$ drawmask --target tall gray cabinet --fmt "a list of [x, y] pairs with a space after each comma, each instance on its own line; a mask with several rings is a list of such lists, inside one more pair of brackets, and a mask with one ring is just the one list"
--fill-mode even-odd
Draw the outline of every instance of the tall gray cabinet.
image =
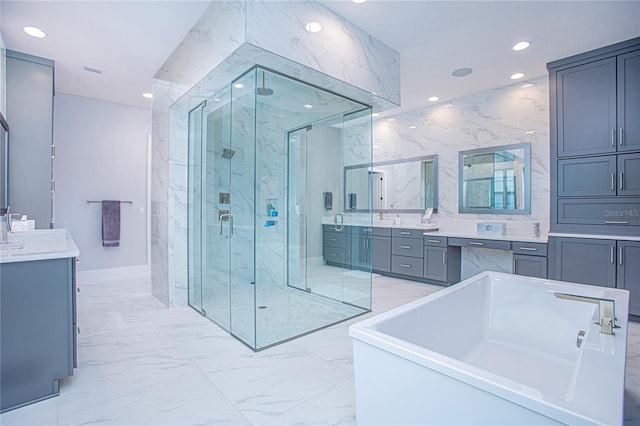
[[11, 145], [9, 149], [8, 176], [9, 189], [8, 194], [12, 212], [23, 214], [36, 221], [36, 227], [46, 229], [52, 227], [53, 195], [55, 187], [53, 177], [53, 159], [55, 152], [53, 145], [53, 106], [54, 84], [54, 61], [13, 51], [6, 50], [6, 119], [11, 128]]
[[640, 242], [633, 239], [640, 236], [640, 37], [548, 64], [550, 84], [551, 154], [551, 235], [562, 233], [562, 237], [551, 237], [549, 241], [550, 258], [549, 273], [551, 278], [588, 284], [625, 288], [631, 291], [631, 314], [640, 316], [640, 282], [631, 278], [637, 273], [640, 262]]

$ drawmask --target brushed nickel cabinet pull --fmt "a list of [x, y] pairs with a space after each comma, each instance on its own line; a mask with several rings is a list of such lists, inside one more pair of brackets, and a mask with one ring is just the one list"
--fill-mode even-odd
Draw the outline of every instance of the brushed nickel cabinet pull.
[[619, 145], [622, 146], [623, 146], [623, 128], [620, 128], [619, 131]]
[[484, 243], [480, 242], [476, 242], [472, 241], [468, 243], [471, 245], [482, 246], [484, 246]]
[[446, 265], [446, 252], [443, 251], [442, 255], [442, 259], [443, 265]]
[[611, 132], [611, 146], [614, 147], [615, 147], [615, 129], [612, 129]]
[[401, 245], [400, 248], [405, 249], [410, 249], [413, 247], [405, 245]]
[[612, 224], [625, 225], [630, 223], [627, 221], [605, 221], [605, 224]]
[[615, 262], [615, 258], [614, 260], [615, 254], [615, 247], [613, 246], [611, 246], [610, 261], [611, 264], [614, 264]]
[[619, 190], [623, 190], [624, 188], [624, 177], [622, 172], [620, 172], [619, 175]]
[[611, 176], [611, 190], [614, 191], [615, 191], [615, 173], [612, 173]]
[[623, 265], [623, 247], [622, 245], [619, 249], [619, 264], [622, 265]]
[[412, 266], [408, 264], [400, 264], [401, 267], [407, 268], [411, 268]]
[[401, 231], [400, 234], [403, 235], [412, 235], [412, 233], [411, 232]]
[[518, 249], [525, 251], [536, 251], [539, 249], [532, 247], [521, 247]]
[[441, 241], [439, 240], [435, 240], [429, 239], [428, 242], [431, 243], [441, 243]]

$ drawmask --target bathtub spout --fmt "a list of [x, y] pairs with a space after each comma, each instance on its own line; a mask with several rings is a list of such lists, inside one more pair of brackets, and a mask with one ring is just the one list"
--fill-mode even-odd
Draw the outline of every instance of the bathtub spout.
[[597, 324], [600, 325], [600, 333], [604, 334], [615, 335], [613, 330], [620, 327], [615, 324], [616, 319], [615, 314], [615, 300], [584, 296], [565, 293], [555, 292], [554, 294], [557, 298], [581, 302], [597, 304], [599, 307], [599, 319]]

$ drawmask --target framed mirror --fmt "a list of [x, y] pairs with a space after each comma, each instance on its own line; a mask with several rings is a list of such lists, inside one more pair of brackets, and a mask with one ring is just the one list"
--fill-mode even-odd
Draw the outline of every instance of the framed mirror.
[[531, 178], [530, 165], [530, 143], [510, 145], [477, 149], [459, 152], [459, 213], [492, 214], [530, 214], [530, 183]]
[[[362, 165], [348, 166], [344, 168], [344, 201], [345, 211], [352, 212], [362, 211], [412, 213], [420, 213], [429, 207], [437, 211], [437, 155], [427, 156]], [[372, 194], [371, 201], [372, 205], [368, 205], [369, 193]]]

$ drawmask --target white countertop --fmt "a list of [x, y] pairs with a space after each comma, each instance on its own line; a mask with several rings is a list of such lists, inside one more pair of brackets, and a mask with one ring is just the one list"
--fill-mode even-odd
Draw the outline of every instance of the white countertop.
[[79, 256], [79, 250], [71, 236], [65, 229], [53, 229], [51, 230], [38, 230], [19, 232], [12, 232], [8, 233], [8, 243], [22, 242], [24, 247], [20, 248], [4, 249], [0, 248], [0, 263], [7, 263], [31, 261], [75, 257]]
[[[402, 223], [396, 226], [393, 220], [380, 220], [374, 219], [373, 222], [365, 220], [350, 220], [345, 216], [343, 226], [355, 226], [383, 228], [413, 229], [426, 231], [422, 235], [429, 236], [434, 236], [464, 238], [506, 241], [511, 241], [535, 243], [547, 243], [547, 236], [544, 234], [539, 237], [514, 233], [503, 235], [482, 235], [475, 232], [466, 232], [466, 228], [470, 226], [455, 226], [455, 223], [437, 224], [434, 226], [441, 226], [438, 230], [427, 231], [426, 226], [418, 223], [419, 219], [414, 223]], [[329, 225], [334, 225], [334, 217], [323, 217], [322, 224]]]

